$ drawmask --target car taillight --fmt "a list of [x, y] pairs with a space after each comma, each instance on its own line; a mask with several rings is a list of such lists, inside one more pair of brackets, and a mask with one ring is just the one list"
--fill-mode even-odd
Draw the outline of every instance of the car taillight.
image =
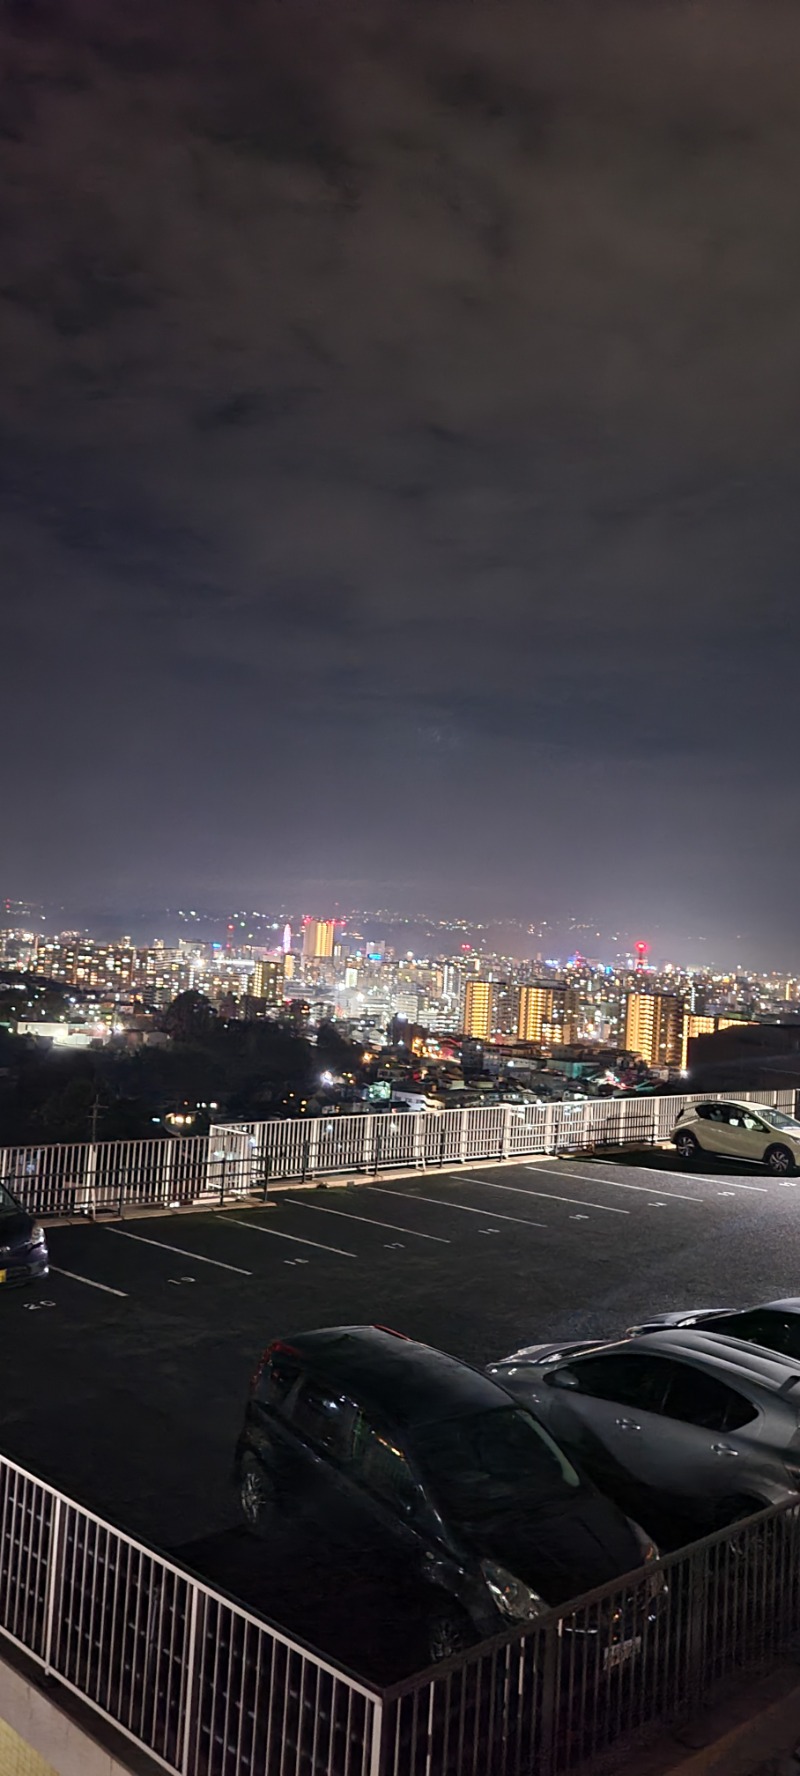
[[276, 1355], [284, 1355], [296, 1358], [298, 1354], [295, 1348], [286, 1342], [281, 1340], [272, 1342], [262, 1353], [251, 1378], [251, 1391], [255, 1390], [262, 1376], [264, 1369]]

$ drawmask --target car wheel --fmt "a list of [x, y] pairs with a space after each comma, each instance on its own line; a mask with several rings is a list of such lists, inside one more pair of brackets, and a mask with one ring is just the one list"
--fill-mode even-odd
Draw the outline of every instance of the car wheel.
[[246, 1454], [242, 1459], [239, 1484], [239, 1496], [242, 1513], [248, 1526], [256, 1535], [266, 1535], [269, 1521], [277, 1504], [277, 1492], [274, 1483], [261, 1464], [252, 1454]]
[[445, 1601], [434, 1606], [428, 1616], [426, 1628], [428, 1662], [435, 1664], [464, 1652], [475, 1643], [475, 1632], [468, 1616], [459, 1606]]
[[695, 1136], [688, 1130], [679, 1132], [675, 1139], [675, 1145], [678, 1156], [684, 1164], [692, 1164], [697, 1160], [700, 1150], [699, 1144]]
[[793, 1174], [796, 1168], [794, 1158], [789, 1148], [781, 1144], [775, 1144], [768, 1149], [764, 1159], [768, 1169], [773, 1175], [781, 1177]]

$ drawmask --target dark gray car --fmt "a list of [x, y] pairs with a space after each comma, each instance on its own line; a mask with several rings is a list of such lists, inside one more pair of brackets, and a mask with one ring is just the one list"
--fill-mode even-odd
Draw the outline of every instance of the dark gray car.
[[[281, 1521], [302, 1511], [309, 1525], [384, 1576], [387, 1600], [409, 1585], [423, 1606], [427, 1659], [447, 1656], [472, 1640], [492, 1636], [511, 1624], [533, 1621], [546, 1610], [656, 1559], [656, 1547], [570, 1463], [535, 1419], [483, 1373], [446, 1354], [381, 1327], [351, 1326], [304, 1332], [268, 1347], [255, 1375], [234, 1462], [242, 1509], [249, 1526], [270, 1537], [281, 1533]], [[662, 1585], [645, 1585], [633, 1613], [647, 1610]], [[624, 1646], [632, 1652], [636, 1638], [630, 1629]]]
[[800, 1361], [758, 1348], [721, 1331], [672, 1327], [608, 1344], [566, 1343], [530, 1346], [489, 1367], [489, 1374], [533, 1410], [557, 1440], [611, 1497], [665, 1542], [709, 1532], [766, 1506], [787, 1501], [800, 1489]]

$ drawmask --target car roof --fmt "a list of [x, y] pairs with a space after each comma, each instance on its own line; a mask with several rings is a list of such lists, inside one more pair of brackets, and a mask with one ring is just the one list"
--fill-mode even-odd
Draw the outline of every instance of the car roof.
[[710, 1371], [716, 1371], [719, 1379], [746, 1381], [776, 1393], [789, 1393], [795, 1385], [800, 1386], [800, 1361], [771, 1352], [737, 1339], [727, 1337], [722, 1331], [706, 1332], [700, 1327], [693, 1328], [672, 1328], [645, 1333], [626, 1341], [627, 1346], [643, 1346], [664, 1355], [697, 1361]]
[[474, 1368], [434, 1348], [376, 1326], [347, 1326], [306, 1332], [285, 1340], [284, 1347], [294, 1350], [310, 1370], [355, 1396], [362, 1405], [373, 1408], [401, 1428], [516, 1405], [506, 1390]]

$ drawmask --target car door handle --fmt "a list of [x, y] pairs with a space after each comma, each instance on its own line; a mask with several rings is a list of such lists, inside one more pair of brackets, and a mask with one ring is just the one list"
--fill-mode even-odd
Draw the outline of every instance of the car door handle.
[[739, 1451], [727, 1445], [720, 1443], [714, 1443], [711, 1447], [713, 1452], [718, 1455], [732, 1457], [738, 1456]]
[[634, 1431], [639, 1432], [642, 1428], [637, 1422], [627, 1418], [617, 1418], [615, 1421], [616, 1426], [623, 1431]]

